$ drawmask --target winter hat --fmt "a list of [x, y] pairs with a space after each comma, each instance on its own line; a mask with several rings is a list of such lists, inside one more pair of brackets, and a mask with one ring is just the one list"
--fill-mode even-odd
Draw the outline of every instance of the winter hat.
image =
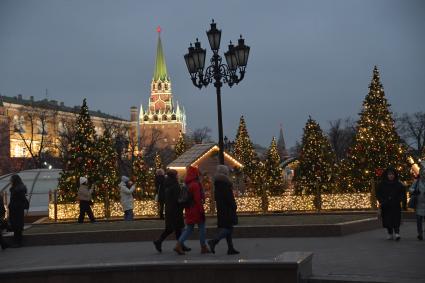
[[164, 175], [165, 174], [163, 169], [157, 169], [156, 171], [156, 175]]
[[121, 179], [121, 181], [125, 183], [129, 181], [129, 178], [126, 176], [122, 176]]
[[227, 176], [229, 175], [229, 168], [225, 165], [217, 165], [216, 170], [216, 175], [221, 175], [219, 174]]
[[87, 183], [87, 181], [88, 181], [86, 177], [80, 177], [79, 180], [80, 185]]

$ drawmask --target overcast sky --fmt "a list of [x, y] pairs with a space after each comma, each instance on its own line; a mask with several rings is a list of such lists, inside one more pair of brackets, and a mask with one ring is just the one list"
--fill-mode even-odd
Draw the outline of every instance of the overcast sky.
[[235, 137], [240, 115], [245, 116], [251, 138], [256, 143], [268, 146], [272, 137], [278, 135], [280, 123], [283, 125], [287, 146], [291, 146], [301, 138], [302, 131], [309, 114], [327, 130], [329, 121], [350, 116], [357, 119], [370, 82], [373, 66], [379, 67], [386, 95], [392, 105], [392, 111], [397, 113], [425, 111], [425, 1], [354, 0], [312, 1], [231, 1], [171, 1], [31, 0], [0, 0], [0, 93], [9, 96], [21, 94], [25, 97], [32, 95], [37, 99], [43, 99], [48, 88], [48, 98], [63, 101], [70, 106], [79, 104], [86, 96], [90, 109], [97, 109], [129, 119], [129, 110], [132, 105], [147, 104], [153, 72], [157, 39], [156, 26], [162, 26], [161, 36], [174, 96], [186, 109], [189, 129], [207, 126], [213, 129], [213, 138], [217, 136], [216, 100], [214, 86], [199, 90], [191, 84], [183, 58], [189, 43], [198, 36], [204, 47], [209, 46], [205, 33], [213, 17], [222, 31], [222, 48], [242, 33], [251, 49], [245, 80], [233, 88], [224, 87], [222, 93], [224, 133], [231, 138]]

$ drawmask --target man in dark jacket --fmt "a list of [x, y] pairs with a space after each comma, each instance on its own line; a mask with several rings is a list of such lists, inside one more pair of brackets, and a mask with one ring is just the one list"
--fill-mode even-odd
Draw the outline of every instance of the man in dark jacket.
[[159, 213], [160, 219], [164, 219], [164, 210], [165, 196], [165, 192], [164, 185], [165, 177], [164, 170], [159, 168], [156, 172], [155, 181], [156, 195], [159, 206]]
[[232, 255], [239, 254], [239, 251], [235, 250], [233, 246], [232, 238], [233, 226], [238, 223], [237, 215], [236, 211], [237, 207], [233, 193], [232, 187], [232, 183], [229, 177], [229, 170], [227, 166], [218, 164], [214, 178], [214, 193], [217, 211], [217, 225], [220, 231], [216, 238], [208, 241], [208, 244], [212, 253], [215, 253], [215, 247], [221, 239], [226, 238], [228, 249], [227, 254]]
[[[169, 169], [167, 171], [165, 180], [163, 185], [164, 189], [165, 218], [165, 229], [161, 235], [160, 235], [159, 239], [153, 242], [155, 247], [158, 252], [162, 252], [162, 243], [167, 237], [175, 231], [176, 239], [179, 239], [181, 233], [184, 226], [183, 213], [183, 207], [179, 206], [178, 200], [180, 192], [180, 186], [178, 182], [177, 174], [176, 170]], [[183, 248], [184, 251], [190, 251], [191, 249], [185, 246]]]

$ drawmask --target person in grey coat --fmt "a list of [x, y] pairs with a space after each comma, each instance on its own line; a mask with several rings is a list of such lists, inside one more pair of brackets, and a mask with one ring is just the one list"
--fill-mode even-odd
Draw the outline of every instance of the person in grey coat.
[[80, 213], [78, 219], [78, 223], [83, 223], [84, 221], [85, 214], [87, 213], [88, 216], [90, 220], [90, 222], [94, 223], [95, 221], [94, 215], [91, 207], [92, 203], [93, 205], [92, 198], [93, 189], [88, 187], [88, 181], [86, 177], [80, 177], [79, 180], [80, 185], [78, 191], [78, 197], [80, 208]]
[[412, 185], [409, 189], [410, 194], [411, 192], [411, 197], [416, 196], [417, 199], [415, 209], [417, 225], [418, 240], [423, 240], [423, 223], [425, 215], [425, 161], [422, 161], [420, 165], [420, 169], [418, 178]]

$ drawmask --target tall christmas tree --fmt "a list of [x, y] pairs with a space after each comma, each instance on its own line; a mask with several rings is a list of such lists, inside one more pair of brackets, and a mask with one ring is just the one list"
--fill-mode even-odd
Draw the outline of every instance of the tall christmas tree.
[[175, 153], [176, 157], [178, 157], [183, 154], [186, 150], [186, 143], [185, 138], [182, 132], [180, 130], [177, 143], [175, 147]]
[[58, 186], [59, 190], [58, 199], [60, 201], [75, 201], [78, 188], [79, 177], [85, 176], [88, 177], [89, 183], [93, 182], [96, 167], [95, 163], [96, 155], [95, 141], [96, 137], [95, 130], [89, 114], [89, 110], [87, 106], [86, 99], [84, 99], [76, 122], [76, 128], [75, 137], [72, 142], [66, 158], [65, 167], [61, 173]]
[[301, 151], [299, 157], [299, 165], [295, 172], [294, 181], [296, 194], [311, 194], [319, 196], [323, 193], [330, 193], [334, 191], [335, 187], [335, 165], [336, 157], [328, 140], [323, 133], [318, 123], [309, 117], [304, 129], [303, 137], [302, 138]]
[[96, 197], [102, 199], [106, 197], [112, 200], [119, 200], [120, 194], [118, 188], [119, 178], [119, 174], [117, 166], [118, 158], [117, 153], [114, 146], [115, 144], [113, 140], [109, 131], [106, 129], [102, 136], [98, 138], [96, 146], [97, 154], [95, 176], [96, 179], [94, 181], [96, 185]]
[[283, 171], [280, 165], [280, 156], [278, 152], [277, 145], [275, 137], [273, 137], [271, 144], [268, 150], [267, 155], [265, 162], [265, 174], [266, 178], [265, 182], [271, 195], [280, 195], [283, 191], [283, 181], [282, 177]]
[[253, 182], [255, 175], [256, 171], [259, 160], [249, 136], [246, 126], [245, 121], [243, 116], [241, 116], [238, 131], [236, 137], [234, 148], [234, 155], [237, 160], [241, 161], [244, 166], [243, 169], [243, 173], [247, 175]]
[[405, 150], [396, 131], [392, 114], [389, 109], [390, 105], [385, 97], [383, 87], [380, 81], [380, 76], [376, 65], [373, 71], [373, 76], [369, 88], [369, 92], [363, 103], [363, 108], [360, 114], [360, 119], [357, 124], [357, 132], [355, 137], [353, 146], [349, 149], [347, 158], [343, 161], [341, 171], [342, 169], [341, 189], [346, 191], [369, 192], [384, 169], [391, 166], [398, 170], [403, 178], [408, 175], [408, 164], [405, 154]]
[[154, 195], [152, 189], [154, 185], [154, 178], [153, 171], [149, 169], [145, 162], [144, 162], [142, 154], [138, 154], [135, 158], [132, 170], [133, 174], [132, 178], [135, 182], [136, 188], [140, 188], [140, 190], [136, 190], [141, 194], [142, 198], [150, 195]]

